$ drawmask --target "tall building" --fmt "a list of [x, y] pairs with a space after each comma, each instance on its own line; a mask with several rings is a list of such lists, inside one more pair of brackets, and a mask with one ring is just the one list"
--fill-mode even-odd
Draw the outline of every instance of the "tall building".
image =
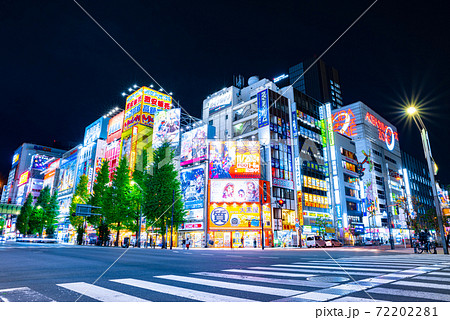
[[[342, 90], [338, 71], [333, 67], [328, 65], [322, 60], [317, 61], [314, 65], [312, 65], [316, 58], [311, 58], [289, 68], [289, 80], [291, 85], [296, 89], [323, 103], [330, 103], [332, 109], [336, 109], [343, 106]], [[308, 71], [300, 78], [299, 78], [307, 69]]]
[[[355, 143], [357, 158], [362, 165], [360, 169], [350, 161], [344, 161], [336, 164], [348, 171], [361, 172], [362, 176], [359, 182], [360, 186], [361, 205], [360, 209], [357, 202], [354, 206], [353, 216], [357, 212], [362, 212], [362, 219], [367, 237], [381, 238], [386, 242], [389, 238], [388, 222], [390, 217], [393, 227], [393, 234], [394, 240], [399, 241], [406, 236], [406, 226], [405, 217], [396, 204], [398, 199], [404, 196], [401, 176], [402, 172], [402, 161], [397, 130], [394, 126], [362, 102], [357, 102], [333, 111], [333, 130], [352, 139]], [[355, 224], [348, 218], [349, 228], [344, 230], [347, 236], [355, 235]], [[347, 204], [347, 210], [350, 204], [348, 199]]]
[[9, 174], [5, 192], [3, 192], [1, 202], [22, 205], [28, 193], [32, 193], [33, 197], [36, 199], [39, 195], [44, 183], [45, 170], [47, 169], [50, 163], [62, 157], [64, 150], [57, 149], [28, 143], [24, 143], [15, 151], [12, 160], [12, 166]]
[[428, 167], [426, 163], [418, 159], [403, 151], [401, 151], [403, 167], [403, 177], [410, 213], [424, 214], [431, 209], [435, 210], [434, 201], [431, 184], [431, 181], [429, 177]]

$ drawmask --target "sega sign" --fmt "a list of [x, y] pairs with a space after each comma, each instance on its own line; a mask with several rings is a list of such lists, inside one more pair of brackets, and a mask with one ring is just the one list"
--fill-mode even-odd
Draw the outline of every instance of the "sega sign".
[[265, 89], [257, 94], [258, 119], [258, 128], [260, 128], [269, 125], [269, 102], [268, 89]]

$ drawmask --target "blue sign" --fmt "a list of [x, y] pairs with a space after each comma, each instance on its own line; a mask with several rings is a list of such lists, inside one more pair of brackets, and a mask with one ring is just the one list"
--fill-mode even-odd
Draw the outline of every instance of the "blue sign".
[[205, 178], [204, 167], [197, 168], [184, 170], [180, 172], [181, 187], [184, 204], [185, 209], [196, 209], [203, 208], [204, 204], [204, 194]]
[[260, 128], [269, 125], [269, 104], [268, 89], [266, 89], [258, 93], [257, 97], [258, 115], [258, 128]]
[[296, 110], [292, 111], [292, 129], [293, 137], [296, 138], [297, 138], [298, 134], [297, 121], [297, 117]]
[[227, 210], [221, 207], [216, 207], [218, 208], [213, 209], [211, 213], [211, 222], [218, 226], [222, 226], [226, 224], [228, 222], [229, 218], [229, 214]]
[[341, 205], [336, 205], [336, 214], [338, 219], [342, 218]]

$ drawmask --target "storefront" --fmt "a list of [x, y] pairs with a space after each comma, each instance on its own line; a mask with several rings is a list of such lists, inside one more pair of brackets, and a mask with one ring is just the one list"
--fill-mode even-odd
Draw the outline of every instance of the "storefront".
[[186, 223], [181, 223], [178, 234], [178, 246], [182, 247], [182, 240], [190, 240], [190, 247], [199, 248], [205, 247], [206, 244], [205, 235], [203, 228], [204, 225], [203, 222], [190, 222]]

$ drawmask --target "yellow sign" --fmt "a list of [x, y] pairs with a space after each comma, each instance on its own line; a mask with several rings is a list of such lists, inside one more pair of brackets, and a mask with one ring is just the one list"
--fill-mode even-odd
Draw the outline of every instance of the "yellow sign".
[[29, 175], [29, 171], [27, 171], [23, 173], [20, 176], [18, 186], [20, 186], [28, 182]]
[[259, 204], [246, 204], [248, 203], [239, 204], [235, 203], [231, 204], [225, 204], [227, 203], [219, 204], [214, 203], [209, 206], [209, 214], [208, 216], [210, 229], [260, 229], [260, 208]]

